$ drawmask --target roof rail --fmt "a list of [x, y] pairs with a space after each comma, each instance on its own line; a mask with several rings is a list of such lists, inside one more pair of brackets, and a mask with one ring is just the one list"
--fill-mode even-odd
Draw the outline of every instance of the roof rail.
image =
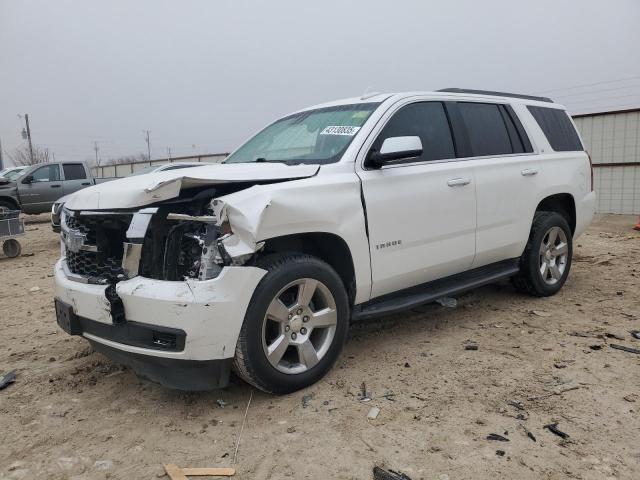
[[438, 90], [438, 92], [459, 93], [476, 94], [480, 95], [499, 96], [517, 98], [546, 102], [551, 103], [555, 103], [550, 98], [546, 97], [535, 96], [519, 94], [502, 92], [479, 90], [456, 88], [446, 88]]

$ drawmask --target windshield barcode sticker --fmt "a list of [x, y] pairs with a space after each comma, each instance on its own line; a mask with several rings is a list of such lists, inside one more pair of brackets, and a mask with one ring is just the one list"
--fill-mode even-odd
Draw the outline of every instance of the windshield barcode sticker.
[[353, 126], [326, 126], [320, 133], [320, 135], [333, 135], [354, 136], [358, 132], [361, 127]]

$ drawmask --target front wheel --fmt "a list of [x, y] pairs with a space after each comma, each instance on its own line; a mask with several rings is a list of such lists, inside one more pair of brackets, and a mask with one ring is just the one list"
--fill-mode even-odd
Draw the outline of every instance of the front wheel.
[[572, 234], [568, 224], [564, 217], [555, 212], [540, 211], [535, 214], [528, 242], [520, 260], [520, 272], [513, 279], [514, 286], [521, 292], [540, 297], [554, 295], [562, 288], [568, 276], [572, 258]]
[[301, 254], [273, 254], [259, 260], [257, 266], [268, 271], [256, 288], [248, 307], [237, 345], [234, 366], [236, 373], [247, 382], [268, 393], [288, 393], [311, 385], [324, 376], [339, 356], [348, 333], [349, 303], [343, 282], [336, 272], [326, 263], [312, 256]]

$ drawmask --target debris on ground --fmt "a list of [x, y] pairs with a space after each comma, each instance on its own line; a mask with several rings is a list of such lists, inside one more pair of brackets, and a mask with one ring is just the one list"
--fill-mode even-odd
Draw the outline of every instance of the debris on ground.
[[392, 470], [386, 470], [378, 466], [374, 466], [373, 472], [373, 476], [374, 480], [411, 480], [411, 478], [404, 473]]
[[33, 293], [37, 292], [41, 290], [40, 287], [36, 286], [29, 288], [29, 291]]
[[524, 424], [520, 424], [520, 426], [526, 434], [528, 438], [530, 438], [532, 441], [537, 442], [537, 440], [534, 434], [529, 430], [528, 430]]
[[303, 408], [307, 408], [310, 404], [310, 403], [314, 396], [314, 394], [307, 394], [302, 397], [302, 406]]
[[640, 349], [638, 349], [621, 345], [615, 344], [610, 344], [610, 347], [619, 350], [640, 355]]
[[586, 338], [594, 337], [594, 335], [585, 332], [575, 331], [577, 330], [573, 330], [567, 333], [569, 334], [567, 335], [579, 337]]
[[188, 476], [231, 476], [235, 475], [235, 469], [231, 468], [223, 468], [219, 467], [207, 468], [181, 468], [174, 464], [164, 464], [163, 466], [167, 475], [169, 476], [171, 480], [186, 480]]
[[449, 308], [456, 308], [457, 306], [457, 301], [455, 298], [449, 297], [442, 297], [436, 300], [436, 302], [442, 306]]
[[529, 313], [536, 316], [543, 317], [550, 317], [553, 315], [550, 313], [545, 311], [537, 310], [530, 310]]
[[467, 350], [475, 351], [478, 350], [478, 343], [472, 340], [467, 340], [464, 345], [464, 349]]
[[625, 341], [625, 337], [622, 336], [617, 334], [611, 333], [607, 333], [604, 335], [608, 338], [612, 338], [623, 341], [624, 339]]
[[639, 397], [637, 394], [629, 394], [629, 395], [622, 396], [624, 400], [631, 403], [635, 403]]
[[562, 439], [566, 439], [569, 438], [569, 434], [566, 433], [562, 431], [557, 428], [558, 423], [552, 423], [554, 424], [549, 424], [544, 426], [543, 428], [547, 429], [556, 435], [562, 438]]
[[506, 403], [511, 406], [512, 406], [518, 410], [524, 410], [524, 406], [521, 401], [515, 400], [510, 400]]
[[510, 440], [506, 437], [505, 436], [494, 433], [490, 433], [486, 438], [487, 440], [496, 441], [509, 442]]
[[634, 338], [639, 339], [640, 339], [640, 330], [631, 330], [630, 333]]
[[499, 449], [497, 450], [496, 451], [496, 455], [501, 457], [505, 455], [506, 452], [503, 450]]
[[216, 402], [216, 403], [220, 408], [224, 408], [227, 404], [228, 403], [221, 399], [217, 399]]
[[380, 412], [380, 408], [376, 407], [372, 407], [369, 411], [367, 415], [367, 418], [372, 420], [377, 418]]
[[602, 345], [590, 345], [589, 349], [590, 348], [592, 350], [597, 351], [602, 349]]
[[288, 433], [295, 433], [296, 431], [296, 430], [295, 426], [291, 426], [286, 429], [287, 434]]
[[364, 382], [363, 381], [360, 387], [360, 395], [358, 399], [359, 401], [364, 402], [368, 402], [372, 400], [372, 398], [370, 394], [367, 390], [366, 383]]
[[10, 371], [0, 378], [0, 390], [4, 389], [5, 388], [10, 384], [15, 382], [16, 376], [16, 375], [15, 371]]
[[563, 369], [567, 367], [567, 364], [563, 362], [555, 362], [554, 365], [555, 368], [559, 369]]

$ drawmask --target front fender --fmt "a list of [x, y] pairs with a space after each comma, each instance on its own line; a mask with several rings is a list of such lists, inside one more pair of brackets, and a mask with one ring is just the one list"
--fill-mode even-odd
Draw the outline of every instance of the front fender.
[[356, 283], [356, 304], [369, 299], [371, 281], [368, 238], [366, 233], [364, 212], [361, 201], [359, 180], [353, 173], [340, 173], [266, 185], [259, 185], [215, 199], [214, 212], [219, 225], [229, 221], [232, 233], [223, 238], [222, 242], [229, 255], [233, 258], [255, 253], [265, 240], [282, 236], [306, 233], [328, 233], [336, 235], [343, 239], [349, 248], [353, 260]]

